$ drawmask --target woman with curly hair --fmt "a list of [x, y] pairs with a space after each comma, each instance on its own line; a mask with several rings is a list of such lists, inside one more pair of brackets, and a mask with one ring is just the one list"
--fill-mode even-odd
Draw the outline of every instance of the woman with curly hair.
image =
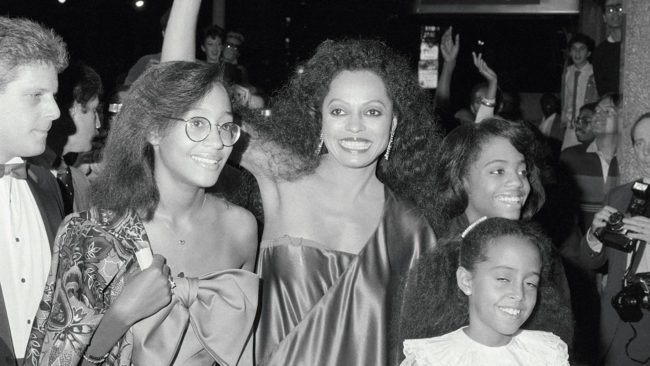
[[234, 123], [230, 100], [217, 69], [196, 63], [174, 62], [152, 67], [133, 84], [117, 119], [111, 129], [104, 155], [105, 168], [92, 187], [94, 206], [88, 211], [71, 214], [63, 223], [56, 238], [52, 264], [44, 295], [30, 338], [26, 364], [88, 365], [95, 364], [122, 365], [214, 365], [252, 364], [252, 334], [258, 294], [258, 277], [253, 273], [257, 234], [254, 219], [251, 214], [219, 197], [207, 194], [204, 188], [214, 185], [240, 133], [239, 126]]
[[[507, 218], [513, 220], [530, 220], [541, 208], [546, 198], [540, 177], [539, 158], [540, 146], [531, 127], [523, 123], [494, 118], [489, 118], [478, 124], [461, 125], [446, 136], [435, 159], [436, 163], [433, 173], [434, 206], [438, 211], [434, 221], [434, 228], [439, 237], [448, 240], [456, 239], [472, 223], [483, 216]], [[435, 300], [437, 290], [433, 287], [435, 279], [438, 275], [435, 265], [434, 254], [428, 253], [420, 258], [416, 266], [408, 275], [400, 324], [401, 338], [422, 338], [440, 335], [438, 327], [441, 321], [441, 315], [433, 312], [428, 304]], [[570, 345], [573, 334], [572, 318], [566, 276], [559, 256], [554, 255], [551, 270], [545, 272], [541, 287], [539, 303], [536, 311], [529, 319], [523, 328], [552, 331]]]
[[[256, 334], [256, 362], [261, 365], [383, 365], [397, 363], [397, 355], [389, 354], [390, 316], [399, 304], [393, 300], [400, 278], [423, 252], [435, 246], [435, 237], [425, 215], [410, 202], [428, 202], [428, 174], [439, 135], [430, 110], [430, 101], [418, 85], [405, 60], [379, 41], [347, 40], [322, 42], [311, 59], [301, 65], [271, 102], [271, 117], [250, 113], [244, 117], [244, 128], [251, 136], [241, 164], [256, 177], [261, 192], [265, 221], [257, 269], [264, 282], [259, 327]], [[181, 42], [192, 38], [190, 19], [198, 13], [198, 1], [175, 1], [166, 34], [162, 57], [192, 57], [192, 42]]]

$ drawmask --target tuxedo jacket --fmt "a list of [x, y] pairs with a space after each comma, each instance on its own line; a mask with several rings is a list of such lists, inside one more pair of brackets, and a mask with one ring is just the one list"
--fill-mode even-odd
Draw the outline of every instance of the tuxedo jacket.
[[[35, 165], [27, 164], [28, 169], [27, 182], [29, 186], [39, 210], [40, 215], [43, 220], [51, 251], [57, 229], [63, 218], [63, 205], [58, 186], [56, 181], [52, 174], [44, 168]], [[16, 365], [15, 359], [24, 357], [24, 350], [17, 350], [14, 355], [12, 338], [7, 316], [3, 292], [0, 284], [0, 365]]]

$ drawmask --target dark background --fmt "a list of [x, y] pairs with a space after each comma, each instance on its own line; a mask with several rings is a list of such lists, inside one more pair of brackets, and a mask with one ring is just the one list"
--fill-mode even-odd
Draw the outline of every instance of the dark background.
[[[471, 64], [471, 50], [483, 52], [489, 63], [498, 73], [501, 87], [505, 90], [521, 92], [559, 92], [561, 73], [564, 61], [563, 51], [566, 41], [564, 31], [573, 31], [577, 23], [577, 15], [473, 15], [469, 14], [417, 15], [412, 13], [413, 4], [407, 1], [395, 0], [232, 0], [227, 2], [226, 23], [228, 29], [242, 32], [246, 38], [241, 60], [248, 67], [251, 82], [269, 93], [276, 89], [287, 77], [298, 61], [308, 58], [317, 44], [328, 38], [365, 37], [382, 39], [409, 58], [415, 71], [418, 57], [420, 29], [422, 25], [454, 26], [454, 30], [461, 33], [461, 51], [452, 86], [452, 104], [457, 107], [466, 104], [471, 86], [482, 79]], [[159, 19], [171, 4], [171, 0], [147, 0], [144, 9], [135, 10], [132, 0], [68, 0], [64, 5], [55, 0], [0, 0], [0, 14], [32, 18], [53, 28], [65, 39], [74, 58], [83, 60], [102, 74], [107, 92], [119, 83], [132, 64], [142, 55], [159, 52], [162, 42]], [[212, 11], [210, 0], [204, 0], [201, 13], [200, 26], [210, 24]], [[483, 46], [478, 46], [478, 39], [484, 42]]]

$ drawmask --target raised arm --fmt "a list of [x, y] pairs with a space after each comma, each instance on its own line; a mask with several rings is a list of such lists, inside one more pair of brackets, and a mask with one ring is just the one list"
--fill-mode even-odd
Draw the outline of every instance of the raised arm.
[[488, 89], [486, 95], [477, 112], [475, 122], [480, 122], [486, 118], [492, 117], [494, 114], [494, 109], [496, 105], [496, 97], [498, 82], [497, 74], [490, 68], [482, 57], [481, 53], [477, 54], [472, 52], [473, 61], [480, 74], [488, 81]]
[[195, 61], [195, 37], [198, 15], [200, 8], [201, 0], [174, 0], [164, 37], [161, 58], [161, 62], [170, 61]]
[[441, 72], [439, 82], [436, 91], [435, 99], [437, 107], [448, 108], [450, 97], [450, 88], [452, 76], [454, 71], [459, 50], [459, 34], [457, 34], [454, 40], [453, 33], [453, 27], [449, 27], [442, 36], [441, 41], [441, 52], [444, 62]]

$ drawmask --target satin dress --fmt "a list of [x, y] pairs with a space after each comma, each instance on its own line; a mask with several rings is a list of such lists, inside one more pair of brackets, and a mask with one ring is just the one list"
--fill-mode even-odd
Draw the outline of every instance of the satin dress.
[[400, 276], [408, 271], [422, 252], [433, 248], [436, 243], [433, 231], [423, 214], [412, 205], [396, 197], [390, 190], [386, 189], [384, 209], [379, 225], [364, 247], [357, 255], [332, 250], [314, 241], [286, 236], [262, 242], [258, 264], [258, 270], [263, 282], [260, 323], [256, 333], [256, 365], [379, 365], [396, 364], [396, 355], [390, 355], [390, 330], [394, 314], [398, 313], [400, 304], [395, 295], [399, 290]]

